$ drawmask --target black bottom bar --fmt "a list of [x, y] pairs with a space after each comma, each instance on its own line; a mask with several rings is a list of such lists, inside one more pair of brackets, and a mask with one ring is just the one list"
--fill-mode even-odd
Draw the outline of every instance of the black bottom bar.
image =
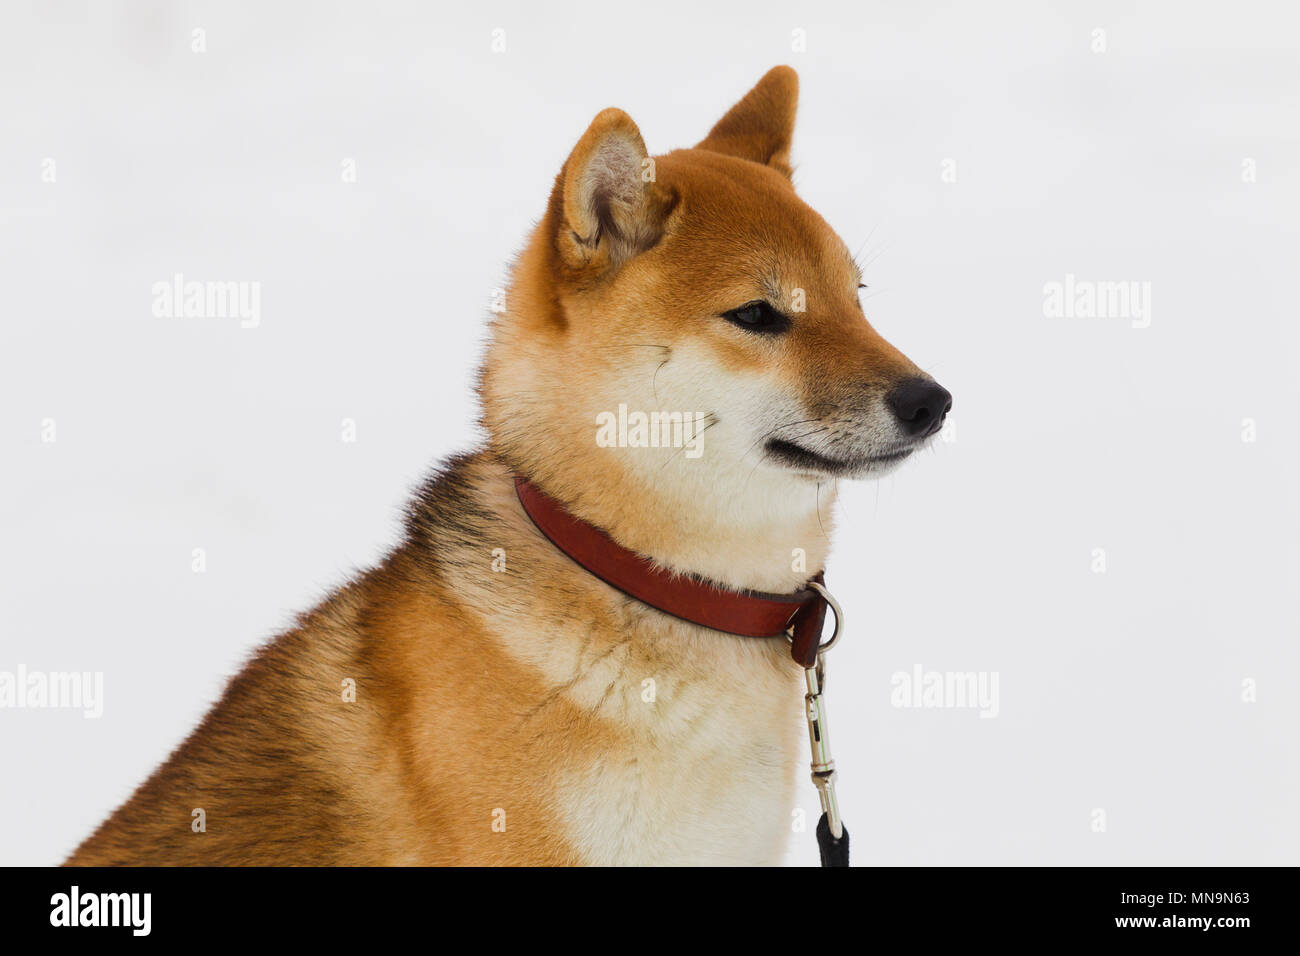
[[392, 930], [413, 929], [430, 945], [449, 945], [467, 930], [477, 934], [519, 932], [560, 945], [562, 940], [671, 946], [674, 925], [711, 924], [734, 933], [747, 923], [763, 933], [782, 923], [809, 942], [818, 930], [869, 940], [899, 938], [929, 945], [947, 939], [972, 942], [1134, 939], [1141, 944], [1184, 944], [1201, 938], [1225, 945], [1263, 942], [1291, 929], [1293, 869], [1113, 868], [888, 869], [867, 867], [840, 876], [805, 870], [644, 870], [597, 873], [591, 871], [362, 869], [10, 869], [9, 889], [0, 896], [1, 931], [7, 943], [30, 937], [44, 942], [75, 936], [79, 945], [112, 938], [168, 941], [385, 939]]

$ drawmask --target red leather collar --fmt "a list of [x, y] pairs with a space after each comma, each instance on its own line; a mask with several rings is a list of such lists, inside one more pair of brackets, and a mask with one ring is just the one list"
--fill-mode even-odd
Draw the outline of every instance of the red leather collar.
[[[816, 662], [827, 605], [823, 597], [809, 586], [788, 595], [726, 589], [701, 579], [657, 568], [649, 559], [618, 544], [603, 531], [569, 513], [562, 505], [522, 477], [515, 477], [516, 491], [525, 512], [547, 539], [584, 569], [613, 587], [665, 613], [719, 631], [746, 637], [769, 638], [790, 634], [792, 658], [802, 666], [811, 668]], [[810, 580], [822, 583], [821, 572]]]

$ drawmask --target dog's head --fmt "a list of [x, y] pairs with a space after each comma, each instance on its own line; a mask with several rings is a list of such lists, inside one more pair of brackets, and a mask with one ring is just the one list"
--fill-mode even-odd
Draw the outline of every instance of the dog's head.
[[872, 329], [858, 300], [862, 276], [847, 246], [822, 218], [796, 195], [791, 180], [790, 151], [797, 96], [797, 74], [782, 66], [768, 72], [696, 147], [651, 158], [632, 119], [618, 108], [601, 111], [574, 148], [556, 181], [546, 216], [519, 261], [484, 377], [486, 424], [517, 464], [569, 485], [610, 468], [635, 479], [636, 488], [675, 501], [734, 501], [754, 494], [774, 505], [836, 478], [879, 476], [925, 444], [941, 428], [951, 395]]

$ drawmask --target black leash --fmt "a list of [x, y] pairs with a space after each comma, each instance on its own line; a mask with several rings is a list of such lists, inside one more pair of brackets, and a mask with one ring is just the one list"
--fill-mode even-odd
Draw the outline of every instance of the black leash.
[[849, 831], [841, 824], [841, 836], [837, 839], [831, 833], [827, 815], [823, 813], [817, 825], [816, 832], [819, 845], [821, 862], [821, 867], [849, 867]]

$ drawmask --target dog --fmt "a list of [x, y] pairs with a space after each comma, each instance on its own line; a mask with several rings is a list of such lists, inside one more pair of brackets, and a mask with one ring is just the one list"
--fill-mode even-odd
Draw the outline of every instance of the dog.
[[789, 594], [824, 568], [837, 481], [881, 476], [933, 439], [951, 405], [951, 395], [872, 329], [859, 303], [862, 274], [842, 239], [793, 191], [790, 152], [799, 82], [792, 68], [770, 70], [695, 146], [651, 158], [631, 117], [613, 107], [597, 114], [556, 177], [545, 212], [513, 267], [503, 310], [495, 316], [478, 384], [486, 444], [445, 464], [412, 497], [402, 542], [381, 563], [344, 585], [253, 656], [191, 736], [66, 861], [76, 865], [766, 865], [780, 862], [790, 832], [798, 769], [807, 766], [802, 673], [783, 638], [740, 637], [669, 615], [611, 586], [563, 552], [529, 519], [515, 482], [524, 479], [575, 518], [662, 570], [731, 591]]

